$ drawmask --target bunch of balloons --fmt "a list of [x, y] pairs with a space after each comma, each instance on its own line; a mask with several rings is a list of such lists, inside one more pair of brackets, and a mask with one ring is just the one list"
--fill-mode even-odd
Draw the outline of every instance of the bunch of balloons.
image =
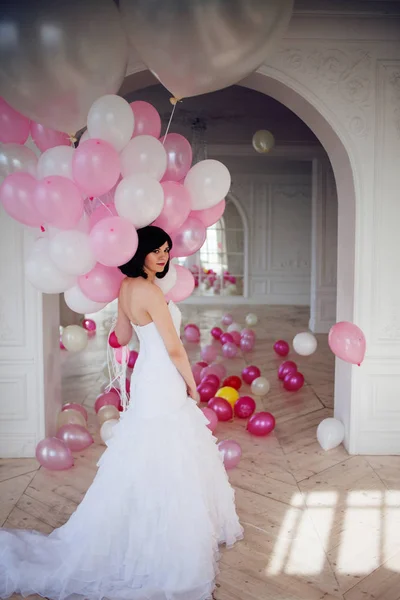
[[[84, 314], [97, 312], [117, 297], [123, 276], [117, 267], [133, 258], [137, 248], [137, 229], [152, 224], [160, 226], [170, 234], [174, 242], [171, 257], [188, 257], [200, 249], [206, 239], [206, 229], [220, 218], [225, 206], [224, 198], [230, 187], [231, 180], [229, 171], [220, 161], [204, 160], [192, 166], [192, 150], [190, 144], [182, 135], [171, 133], [161, 138], [161, 119], [154, 106], [142, 101], [129, 103], [119, 96], [109, 94], [94, 101], [87, 116], [87, 128], [76, 149], [69, 145], [65, 135], [29, 121], [2, 101], [0, 105], [0, 121], [9, 123], [2, 140], [14, 140], [11, 145], [7, 143], [1, 148], [5, 178], [0, 188], [0, 201], [8, 214], [21, 223], [41, 231], [26, 262], [26, 275], [30, 282], [44, 293], [64, 293], [66, 303], [73, 311]], [[168, 276], [158, 283], [169, 299], [179, 302], [190, 295], [194, 288], [194, 278], [189, 270], [179, 265], [171, 265]], [[22, 145], [30, 131], [42, 153], [38, 160], [32, 151]], [[16, 159], [15, 140], [19, 145], [20, 159]]]
[[42, 466], [51, 470], [66, 470], [74, 465], [73, 452], [79, 452], [90, 446], [94, 441], [90, 433], [87, 428], [88, 415], [86, 410], [82, 405], [75, 403], [68, 403], [63, 406], [57, 420], [57, 432], [55, 437], [49, 437], [42, 440], [36, 447], [36, 458]]

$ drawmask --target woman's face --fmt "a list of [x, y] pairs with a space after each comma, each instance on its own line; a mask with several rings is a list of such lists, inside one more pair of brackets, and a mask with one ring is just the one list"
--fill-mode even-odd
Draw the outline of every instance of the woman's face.
[[144, 266], [147, 271], [153, 273], [162, 273], [169, 259], [169, 255], [170, 249], [167, 241], [164, 245], [150, 253], [146, 256]]

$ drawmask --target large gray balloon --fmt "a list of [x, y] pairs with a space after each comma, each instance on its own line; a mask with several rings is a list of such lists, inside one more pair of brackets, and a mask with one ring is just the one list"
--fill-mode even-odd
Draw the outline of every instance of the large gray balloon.
[[123, 30], [119, 12], [112, 0], [5, 0], [0, 6], [0, 93], [12, 107], [39, 123], [64, 132], [73, 133], [85, 125], [88, 111], [94, 100], [103, 95], [117, 92], [125, 76], [128, 52], [126, 36]]
[[166, 88], [179, 98], [193, 96], [221, 89], [237, 82], [252, 72], [264, 61], [287, 26], [292, 12], [293, 0], [120, 0], [119, 5], [131, 43], [138, 52], [146, 65]]

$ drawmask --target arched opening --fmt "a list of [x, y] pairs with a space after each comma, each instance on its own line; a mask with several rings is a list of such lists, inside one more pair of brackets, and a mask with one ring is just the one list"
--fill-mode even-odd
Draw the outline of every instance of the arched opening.
[[[336, 320], [358, 320], [354, 312], [354, 301], [355, 227], [356, 197], [353, 173], [353, 155], [350, 140], [335, 115], [312, 91], [282, 71], [269, 67], [263, 66], [239, 84], [242, 86], [260, 92], [276, 100], [288, 108], [306, 124], [318, 139], [326, 152], [332, 167], [337, 190], [338, 204], [337, 245], [337, 285]], [[352, 374], [351, 366], [337, 361], [335, 369], [335, 415], [347, 424], [351, 423], [350, 416], [351, 381]], [[145, 68], [143, 64], [131, 68], [131, 73], [125, 80], [121, 93], [125, 95], [158, 83], [156, 79]], [[346, 445], [351, 434], [347, 426], [346, 435]]]

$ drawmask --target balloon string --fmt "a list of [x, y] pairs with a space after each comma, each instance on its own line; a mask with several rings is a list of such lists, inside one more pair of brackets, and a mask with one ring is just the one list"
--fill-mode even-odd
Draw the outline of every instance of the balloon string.
[[103, 207], [104, 207], [110, 212], [111, 216], [115, 216], [114, 215], [112, 211], [109, 207], [108, 204], [104, 203], [101, 199], [100, 197], [96, 197], [96, 199], [100, 202]]
[[168, 134], [172, 121], [176, 107], [177, 103], [174, 103], [170, 118], [168, 123], [166, 131], [164, 135], [163, 142], [163, 147], [165, 144], [166, 138]]

